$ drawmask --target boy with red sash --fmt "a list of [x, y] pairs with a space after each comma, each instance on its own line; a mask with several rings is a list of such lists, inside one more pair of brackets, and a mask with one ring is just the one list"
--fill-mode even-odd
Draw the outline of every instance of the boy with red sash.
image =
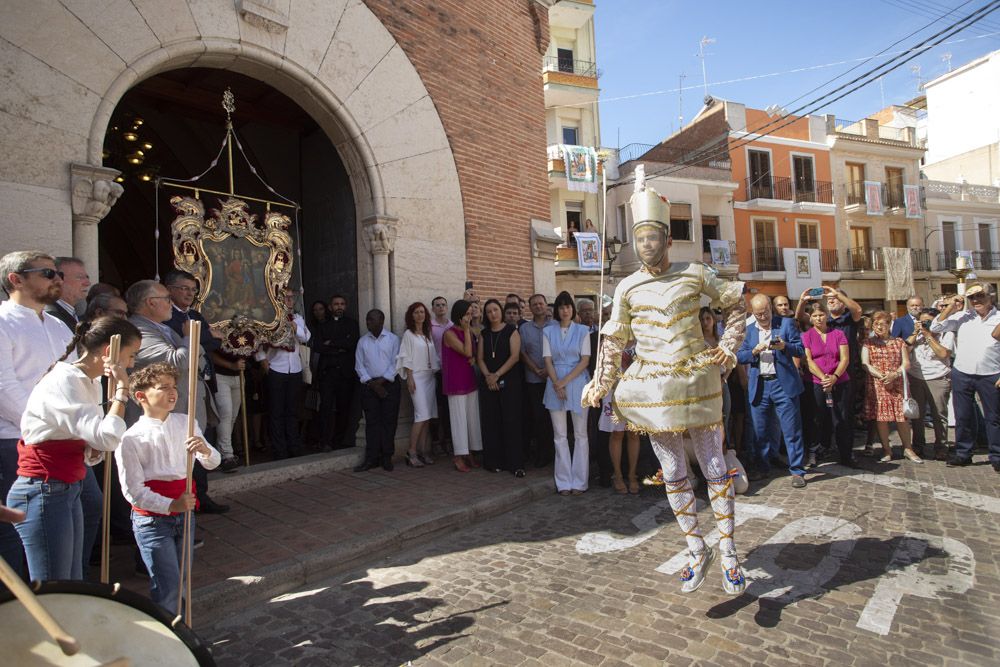
[[[195, 425], [195, 436], [187, 438], [187, 414], [171, 413], [178, 399], [177, 384], [179, 373], [175, 367], [164, 363], [156, 363], [135, 372], [131, 377], [131, 396], [143, 409], [143, 416], [125, 432], [116, 456], [123, 495], [132, 505], [133, 532], [145, 565], [150, 574], [150, 592], [152, 600], [172, 613], [181, 613], [176, 608], [180, 583], [180, 569], [183, 533], [184, 513], [197, 507], [195, 492], [185, 493], [187, 454], [191, 451], [206, 470], [216, 468], [221, 460], [220, 453], [205, 441], [199, 428]], [[194, 519], [192, 515], [189, 538], [194, 534]]]

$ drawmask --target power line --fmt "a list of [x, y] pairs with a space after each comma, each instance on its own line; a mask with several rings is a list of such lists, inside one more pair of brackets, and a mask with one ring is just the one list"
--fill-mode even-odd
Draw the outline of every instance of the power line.
[[[918, 52], [902, 60], [883, 72], [878, 72], [899, 59], [899, 55], [829, 92], [815, 99], [786, 115], [792, 117], [785, 122], [765, 132], [760, 131], [774, 124], [778, 120], [773, 120], [747, 133], [751, 137], [730, 146], [728, 134], [688, 157], [688, 161], [648, 174], [647, 178], [672, 174], [696, 162], [702, 162], [729, 154], [731, 151], [754, 142], [800, 119], [796, 114], [817, 103], [823, 102], [805, 113], [807, 115], [858, 90], [881, 76], [897, 69], [945, 40], [949, 37], [967, 28], [999, 8], [1000, 0], [993, 1], [921, 42], [913, 49], [908, 49], [907, 53], [919, 48]], [[824, 99], [846, 88], [849, 89], [830, 100]], [[936, 37], [942, 37], [938, 41], [927, 44]], [[716, 149], [722, 144], [727, 144], [721, 151]], [[614, 184], [618, 186], [630, 181]]]

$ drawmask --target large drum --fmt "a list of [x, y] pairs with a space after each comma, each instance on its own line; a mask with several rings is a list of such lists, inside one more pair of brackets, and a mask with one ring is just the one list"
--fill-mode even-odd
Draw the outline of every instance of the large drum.
[[181, 623], [171, 628], [172, 618], [149, 599], [115, 585], [58, 581], [44, 583], [35, 591], [39, 601], [70, 635], [79, 642], [80, 651], [72, 656], [65, 656], [59, 647], [6, 589], [0, 596], [0, 663], [21, 666], [97, 666], [124, 657], [132, 667], [160, 665], [173, 667], [215, 664], [209, 650], [192, 631]]

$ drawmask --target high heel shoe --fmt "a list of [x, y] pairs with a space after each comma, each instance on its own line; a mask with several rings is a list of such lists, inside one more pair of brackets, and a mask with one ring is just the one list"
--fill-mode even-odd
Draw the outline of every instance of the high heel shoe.
[[453, 460], [454, 465], [456, 470], [460, 472], [470, 472], [470, 468], [466, 464], [463, 456], [455, 456]]
[[903, 453], [906, 458], [912, 462], [920, 464], [924, 463], [924, 460], [911, 449], [904, 449]]
[[423, 454], [417, 454], [417, 458], [425, 465], [433, 465], [434, 461], [429, 453]]
[[482, 466], [475, 455], [472, 454], [465, 456], [468, 467], [473, 468], [481, 468]]
[[620, 474], [612, 476], [612, 483], [616, 493], [622, 495], [628, 495], [628, 490], [622, 477]]
[[408, 467], [418, 468], [424, 466], [424, 464], [419, 458], [417, 454], [408, 452], [405, 457], [405, 462]]
[[640, 492], [639, 484], [635, 475], [630, 475], [628, 486], [628, 490], [629, 494], [634, 495], [638, 495]]

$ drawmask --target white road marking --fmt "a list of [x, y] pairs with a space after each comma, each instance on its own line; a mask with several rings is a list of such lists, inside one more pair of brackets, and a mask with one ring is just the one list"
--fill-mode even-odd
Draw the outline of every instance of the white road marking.
[[817, 471], [896, 489], [925, 496], [929, 493], [936, 499], [981, 511], [1000, 514], [1000, 498], [965, 491], [953, 488], [884, 474], [880, 475], [851, 469], [837, 464], [820, 466]]

